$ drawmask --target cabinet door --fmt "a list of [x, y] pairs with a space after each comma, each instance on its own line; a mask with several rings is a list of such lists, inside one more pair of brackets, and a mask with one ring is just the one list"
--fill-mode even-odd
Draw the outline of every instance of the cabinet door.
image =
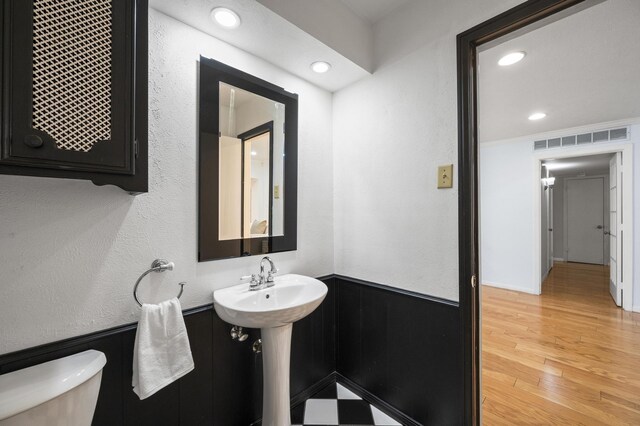
[[[136, 175], [136, 144], [136, 96], [146, 95], [146, 80], [142, 93], [136, 86], [137, 53], [146, 55], [146, 43], [142, 52], [137, 52], [137, 12], [146, 19], [146, 0], [144, 12], [137, 10], [138, 0], [3, 0], [3, 123], [0, 165], [65, 171], [65, 177], [92, 179], [101, 183], [112, 183], [104, 175]], [[139, 106], [145, 109], [143, 122], [146, 127], [146, 99], [139, 99]], [[46, 172], [39, 175], [57, 176]], [[146, 31], [146, 21], [141, 27]], [[143, 64], [146, 73], [146, 57]]]

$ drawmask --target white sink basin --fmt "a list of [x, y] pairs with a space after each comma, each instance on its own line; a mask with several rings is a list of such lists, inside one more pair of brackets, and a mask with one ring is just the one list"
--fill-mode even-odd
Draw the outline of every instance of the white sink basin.
[[237, 326], [261, 329], [263, 368], [263, 426], [272, 426], [291, 425], [290, 416], [290, 392], [289, 383], [292, 324], [313, 312], [323, 301], [328, 291], [327, 286], [319, 280], [301, 275], [290, 274], [276, 277], [274, 286], [255, 291], [249, 291], [249, 284], [243, 284], [214, 291], [214, 307], [220, 318], [226, 322]]
[[313, 312], [323, 301], [327, 293], [327, 286], [319, 280], [305, 276], [292, 274], [275, 277], [275, 286], [255, 291], [249, 291], [249, 284], [243, 284], [214, 291], [214, 307], [221, 319], [233, 325], [252, 328], [269, 328], [285, 326], [301, 319]]

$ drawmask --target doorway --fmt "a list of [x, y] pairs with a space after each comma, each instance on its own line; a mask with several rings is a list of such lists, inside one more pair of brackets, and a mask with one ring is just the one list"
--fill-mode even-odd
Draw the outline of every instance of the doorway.
[[279, 198], [279, 194], [274, 194], [273, 175], [273, 120], [239, 135], [242, 147], [242, 209], [241, 220], [243, 232], [242, 238], [248, 238], [265, 237], [270, 235], [273, 221], [273, 198]]
[[[459, 201], [459, 228], [460, 300], [464, 359], [465, 407], [465, 420], [467, 424], [480, 424], [480, 340], [479, 325], [481, 291], [478, 281], [480, 248], [478, 239], [479, 227], [479, 200], [478, 161], [479, 157], [478, 134], [478, 46], [494, 44], [499, 37], [509, 35], [514, 36], [530, 24], [559, 20], [568, 9], [576, 5], [593, 6], [593, 2], [550, 0], [531, 0], [459, 35], [458, 41], [459, 169], [460, 196]], [[533, 205], [538, 207], [540, 213], [542, 188], [539, 184], [541, 177], [540, 160], [534, 166], [534, 173], [539, 178], [534, 188]], [[542, 221], [536, 221], [534, 227], [532, 242], [535, 251], [542, 253]], [[627, 236], [622, 238], [625, 248], [633, 249], [629, 242], [633, 234], [632, 225], [627, 220], [624, 225], [628, 227], [624, 232]], [[542, 278], [541, 255], [531, 269]], [[632, 169], [628, 168], [626, 173], [617, 174], [628, 182], [632, 182]], [[557, 147], [562, 148], [564, 141], [560, 138], [550, 138], [545, 144], [557, 139]], [[632, 278], [624, 271], [622, 275], [630, 286]], [[575, 151], [573, 155], [581, 154], [574, 138]], [[505, 175], [501, 184], [509, 184]], [[626, 308], [628, 298], [623, 298], [623, 303]], [[629, 189], [623, 184], [625, 195]], [[617, 229], [617, 237], [623, 234]], [[626, 220], [632, 218], [625, 213]], [[623, 167], [629, 167], [627, 162]]]
[[[603, 265], [609, 267], [610, 281], [610, 293], [616, 305], [628, 311], [633, 311], [634, 267], [634, 248], [636, 237], [634, 233], [634, 194], [633, 190], [634, 146], [637, 142], [629, 129], [629, 138], [625, 141], [596, 146], [591, 146], [540, 153], [534, 156], [534, 167], [542, 169], [533, 174], [535, 179], [544, 179], [547, 174], [553, 178], [550, 185], [553, 199], [553, 224], [551, 228], [553, 237], [553, 262], [570, 262]], [[539, 262], [541, 273], [533, 278], [539, 285], [533, 294], [542, 294], [545, 275], [544, 254]], [[537, 241], [541, 248], [545, 248], [544, 223], [534, 231], [540, 235]], [[540, 201], [536, 207], [542, 218], [545, 214], [544, 202]], [[542, 184], [535, 192], [534, 199], [542, 197], [545, 191]]]
[[578, 177], [565, 179], [565, 190], [567, 201], [566, 219], [567, 227], [567, 243], [566, 250], [568, 262], [604, 265], [604, 204], [604, 177]]

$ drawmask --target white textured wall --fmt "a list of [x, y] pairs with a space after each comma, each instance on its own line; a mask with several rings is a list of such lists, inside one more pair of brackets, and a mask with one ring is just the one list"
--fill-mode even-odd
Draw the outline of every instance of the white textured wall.
[[452, 1], [413, 1], [381, 20], [373, 29], [377, 71], [371, 76], [334, 94], [335, 265], [337, 273], [454, 300], [458, 300], [457, 182], [454, 178], [454, 189], [436, 190], [437, 165], [457, 162], [456, 39], [457, 34], [518, 4], [520, 0]]
[[[538, 254], [534, 253], [533, 228], [533, 190], [534, 186], [532, 141], [545, 138], [540, 135], [495, 143], [481, 144], [479, 152], [480, 177], [480, 244], [481, 282], [501, 287], [532, 293], [537, 292], [533, 267]], [[563, 187], [565, 179], [557, 177], [554, 189], [554, 257], [566, 257], [564, 250], [564, 241], [566, 229], [563, 225], [563, 210], [565, 202]], [[640, 265], [640, 208], [638, 204], [640, 197], [640, 185], [634, 185], [634, 231], [633, 235], [634, 255], [634, 265]], [[634, 170], [634, 182], [640, 182], [640, 125], [631, 125], [630, 130], [630, 140], [633, 144]], [[633, 280], [633, 302], [634, 310], [640, 311], [640, 270], [635, 270]], [[576, 132], [571, 130], [554, 132], [554, 136], [589, 131], [587, 126]], [[606, 126], [595, 124], [591, 128], [606, 128]], [[608, 205], [608, 194], [605, 194], [605, 205]], [[563, 148], [560, 152], [567, 152], [572, 148]], [[605, 217], [605, 227], [608, 227], [608, 218]], [[605, 178], [605, 188], [608, 184], [608, 178]], [[597, 146], [606, 146], [605, 142]], [[549, 156], [555, 155], [549, 150]], [[633, 118], [630, 122], [638, 122]]]
[[238, 283], [238, 277], [257, 270], [259, 257], [197, 263], [197, 237], [197, 61], [200, 54], [220, 60], [299, 94], [299, 172], [298, 251], [272, 255], [282, 273], [294, 272], [315, 276], [333, 273], [333, 232], [331, 94], [290, 75], [259, 59], [151, 10], [150, 15], [150, 69], [149, 98], [150, 102], [149, 193], [134, 197], [115, 187], [97, 187], [87, 182], [8, 176], [0, 177], [0, 354], [137, 320], [139, 310], [131, 295], [133, 283], [157, 256], [176, 262], [176, 270], [145, 279], [141, 287], [144, 300], [158, 300], [175, 295], [178, 281], [188, 281], [182, 300], [184, 309], [212, 302], [212, 290]]
[[534, 253], [533, 226], [534, 221], [533, 176], [533, 154], [530, 140], [524, 139], [507, 143], [485, 146], [481, 145], [479, 152], [479, 171], [480, 243], [481, 283], [532, 293], [537, 292], [537, 285], [534, 281], [534, 261], [540, 253]]

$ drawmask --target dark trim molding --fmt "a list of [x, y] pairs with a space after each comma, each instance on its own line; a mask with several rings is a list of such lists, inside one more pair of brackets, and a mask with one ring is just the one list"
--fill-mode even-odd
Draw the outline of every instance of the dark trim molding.
[[477, 47], [578, 4], [584, 0], [530, 0], [458, 35], [457, 40], [458, 134], [459, 230], [459, 295], [464, 373], [464, 424], [479, 425], [480, 415], [479, 312], [479, 295], [478, 286], [475, 282], [478, 276], [478, 187], [477, 162]]
[[438, 303], [455, 307], [459, 307], [459, 303], [454, 301], [420, 293], [400, 288], [390, 286], [350, 277], [339, 275], [334, 275], [331, 277], [358, 284], [372, 287], [387, 291], [428, 301]]
[[[37, 357], [48, 353], [55, 352], [71, 347], [80, 345], [103, 338], [137, 329], [137, 322], [113, 327], [84, 335], [72, 337], [58, 341], [47, 343], [32, 347], [0, 355], [0, 365], [6, 364], [23, 359], [27, 357]], [[183, 310], [183, 315], [187, 316], [211, 310], [213, 310], [213, 304], [209, 304]]]
[[354, 382], [338, 373], [335, 373], [335, 377], [336, 381], [347, 388], [367, 402], [375, 406], [385, 413], [401, 423], [405, 426], [421, 426], [423, 425], [395, 408], [383, 400], [374, 395]]

